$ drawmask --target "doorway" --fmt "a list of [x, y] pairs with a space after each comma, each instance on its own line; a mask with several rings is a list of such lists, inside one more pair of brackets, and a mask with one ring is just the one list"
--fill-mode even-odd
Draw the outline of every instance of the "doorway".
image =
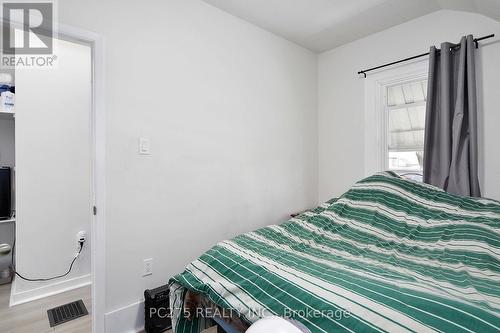
[[[94, 275], [97, 266], [103, 267], [99, 260], [94, 260], [97, 246], [94, 242], [94, 235], [98, 234], [96, 208], [100, 204], [104, 213], [103, 196], [99, 190], [104, 188], [104, 139], [101, 109], [102, 105], [96, 93], [96, 44], [101, 43], [98, 36], [66, 27], [65, 34], [54, 40], [58, 64], [53, 70], [41, 69], [16, 69], [14, 76], [16, 91], [16, 105], [12, 115], [0, 115], [13, 124], [15, 163], [12, 167], [13, 178], [12, 185], [15, 204], [11, 218], [16, 239], [11, 244], [11, 264], [17, 273], [10, 284], [0, 286], [0, 331], [16, 331], [7, 327], [10, 310], [22, 311], [24, 325], [43, 321], [47, 326], [37, 326], [36, 331], [43, 331], [49, 325], [46, 311], [52, 306], [58, 306], [73, 300], [82, 299], [91, 314], [79, 319], [78, 332], [91, 332], [93, 323], [90, 318], [99, 317], [93, 310], [95, 287], [104, 279]], [[64, 331], [64, 325], [74, 329], [76, 321], [58, 326], [57, 331]], [[5, 302], [2, 297], [9, 294], [9, 308], [2, 313]], [[25, 326], [14, 323], [14, 327], [19, 327], [19, 332], [26, 332]], [[44, 314], [45, 320], [38, 316], [37, 312]]]

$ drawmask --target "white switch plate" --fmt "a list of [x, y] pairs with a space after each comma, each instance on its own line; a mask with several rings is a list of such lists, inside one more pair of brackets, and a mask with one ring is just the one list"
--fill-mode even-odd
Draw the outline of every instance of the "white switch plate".
[[153, 259], [151, 258], [147, 259], [144, 259], [143, 264], [143, 276], [148, 276], [153, 274]]
[[150, 149], [150, 140], [147, 138], [140, 137], [139, 140], [139, 154], [144, 155], [149, 155], [151, 154]]

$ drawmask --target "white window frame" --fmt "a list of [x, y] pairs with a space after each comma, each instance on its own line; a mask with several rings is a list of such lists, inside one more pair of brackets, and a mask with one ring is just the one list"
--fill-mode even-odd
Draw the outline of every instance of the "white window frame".
[[418, 61], [375, 73], [369, 73], [365, 81], [365, 150], [364, 154], [365, 158], [365, 175], [368, 176], [380, 171], [388, 170], [388, 115], [386, 106], [387, 96], [387, 87], [412, 81], [424, 80], [428, 78], [428, 59]]

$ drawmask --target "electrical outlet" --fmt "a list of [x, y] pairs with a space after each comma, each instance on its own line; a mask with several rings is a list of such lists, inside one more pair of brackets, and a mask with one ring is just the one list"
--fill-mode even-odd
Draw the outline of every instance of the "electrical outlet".
[[139, 140], [139, 154], [142, 155], [149, 155], [151, 154], [150, 145], [150, 140], [147, 138], [140, 137]]
[[153, 259], [151, 258], [147, 259], [144, 259], [143, 264], [143, 276], [148, 276], [153, 274]]
[[80, 249], [80, 242], [86, 242], [87, 238], [87, 232], [85, 231], [79, 231], [76, 236], [76, 243], [77, 251], [81, 250]]
[[84, 242], [86, 241], [87, 233], [86, 231], [79, 231], [77, 234], [77, 240], [78, 242], [82, 241]]

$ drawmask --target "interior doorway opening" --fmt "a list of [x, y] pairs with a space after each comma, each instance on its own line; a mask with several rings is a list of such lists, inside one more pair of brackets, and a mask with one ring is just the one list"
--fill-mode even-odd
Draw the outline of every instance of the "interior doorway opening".
[[[11, 193], [0, 198], [3, 203], [10, 202], [9, 216], [0, 218], [1, 237], [0, 242], [0, 316], [7, 319], [0, 322], [0, 330], [13, 332], [44, 331], [57, 321], [50, 321], [46, 310], [81, 299], [88, 314], [72, 321], [59, 323], [59, 331], [69, 330], [92, 331], [93, 304], [92, 291], [95, 247], [93, 243], [96, 197], [97, 142], [96, 135], [96, 101], [94, 81], [95, 71], [94, 55], [96, 38], [79, 39], [77, 34], [70, 32], [69, 36], [63, 35], [54, 40], [54, 52], [57, 56], [57, 65], [52, 69], [40, 69], [18, 68], [11, 70], [0, 68], [0, 80], [2, 74], [11, 75], [11, 86], [15, 88], [15, 106], [11, 109], [0, 108], [0, 136], [8, 137], [0, 146], [0, 164], [8, 173], [9, 182], [1, 185]], [[4, 161], [2, 156], [7, 156], [10, 160]], [[21, 311], [24, 316], [14, 316]], [[28, 325], [43, 325], [36, 328]]]

